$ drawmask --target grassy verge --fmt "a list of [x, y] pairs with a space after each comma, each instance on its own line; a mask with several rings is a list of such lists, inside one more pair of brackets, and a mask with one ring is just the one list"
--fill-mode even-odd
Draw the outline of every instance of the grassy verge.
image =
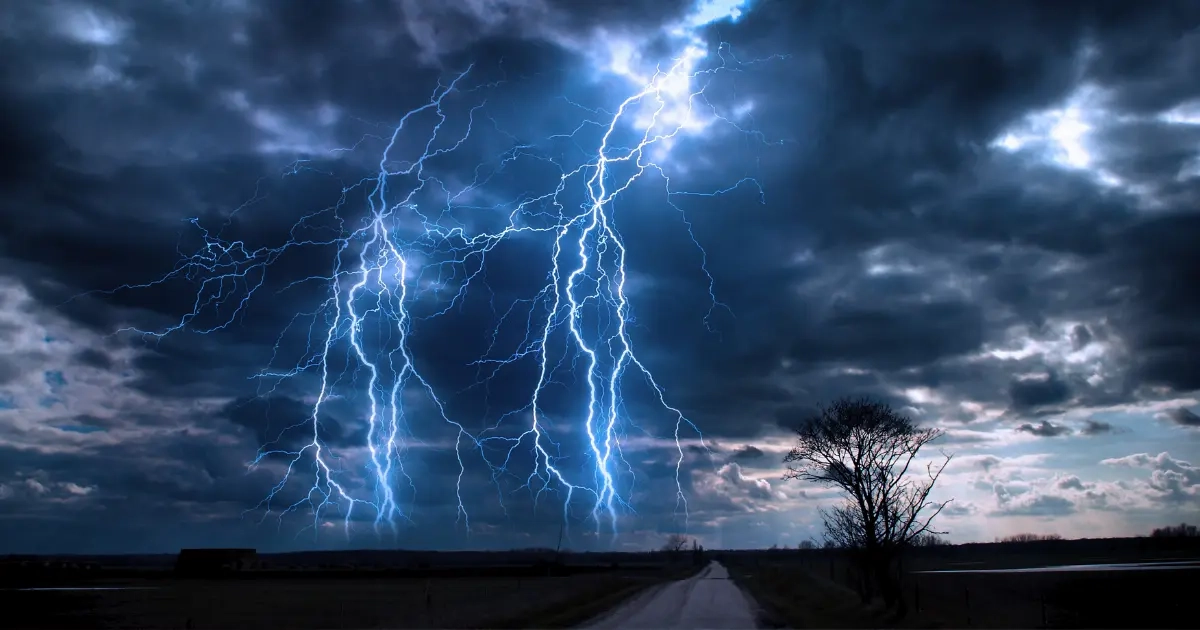
[[[1154, 606], [1128, 607], [1128, 593], [1144, 589], [1151, 592], [1163, 591], [1163, 584], [1155, 589], [1152, 575], [1082, 576], [1075, 574], [1055, 574], [1015, 576], [982, 574], [909, 576], [904, 592], [909, 614], [899, 619], [878, 600], [866, 606], [854, 591], [801, 567], [783, 565], [730, 568], [731, 577], [753, 597], [761, 607], [760, 625], [773, 628], [870, 628], [925, 629], [970, 627], [983, 628], [1079, 628], [1184, 627], [1183, 607], [1171, 607], [1167, 601], [1186, 601], [1180, 592], [1177, 597], [1156, 601]], [[1123, 590], [1113, 589], [1111, 595], [1104, 594], [1100, 582], [1106, 579], [1119, 583]], [[1066, 591], [1079, 596], [1072, 602], [1062, 593]], [[1146, 596], [1133, 599], [1151, 602]], [[1106, 606], [1105, 601], [1122, 603]]]
[[552, 606], [536, 610], [512, 618], [489, 620], [485, 627], [501, 630], [532, 628], [569, 628], [577, 626], [597, 617], [655, 586], [672, 581], [685, 579], [697, 573], [701, 567], [689, 567], [684, 569], [675, 569], [651, 576], [614, 576], [612, 580], [584, 590]]
[[[731, 572], [731, 576], [762, 606], [761, 625], [775, 628], [895, 628], [899, 629], [972, 627], [995, 628], [1026, 627], [1046, 627], [1037, 616], [1038, 611], [1020, 598], [997, 587], [958, 576], [941, 584], [929, 579], [922, 580], [920, 600], [915, 597], [912, 582], [903, 590], [909, 613], [901, 619], [878, 598], [870, 604], [863, 604], [861, 598], [852, 589], [801, 567], [783, 565], [779, 566], [747, 567]], [[964, 586], [971, 594], [965, 597]]]
[[797, 567], [748, 566], [740, 567], [729, 567], [729, 572], [735, 583], [753, 597], [760, 607], [759, 624], [771, 628], [858, 628], [879, 627], [884, 622], [883, 611], [877, 606], [862, 606], [859, 596], [849, 589]]

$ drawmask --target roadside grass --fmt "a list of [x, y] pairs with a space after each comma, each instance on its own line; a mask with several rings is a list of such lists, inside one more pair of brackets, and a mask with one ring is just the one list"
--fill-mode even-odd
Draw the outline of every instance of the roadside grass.
[[903, 590], [909, 614], [899, 619], [878, 600], [864, 606], [855, 591], [803, 566], [762, 563], [729, 568], [731, 576], [761, 607], [760, 624], [770, 628], [1095, 628], [1174, 628], [1195, 626], [1194, 613], [1187, 603], [1194, 594], [1194, 580], [1188, 571], [1049, 573], [1023, 574], [944, 574], [906, 575]]
[[862, 628], [879, 627], [884, 613], [878, 605], [863, 606], [858, 595], [849, 588], [816, 576], [800, 567], [762, 566], [728, 566], [731, 577], [736, 584], [751, 596], [759, 606], [759, 623], [768, 628]]
[[516, 616], [491, 620], [480, 626], [500, 630], [513, 630], [527, 628], [571, 628], [595, 619], [652, 588], [669, 582], [686, 579], [697, 574], [704, 566], [667, 568], [661, 573], [651, 576], [615, 576], [591, 588], [585, 589], [551, 605]]
[[935, 628], [975, 627], [994, 628], [1055, 626], [1038, 618], [1038, 609], [1017, 593], [1011, 593], [997, 584], [989, 584], [973, 578], [921, 580], [921, 594], [917, 595], [912, 582], [903, 590], [909, 613], [901, 619], [878, 598], [867, 604], [850, 588], [801, 567], [784, 565], [745, 567], [731, 574], [762, 607], [762, 625], [775, 628]]
[[0, 589], [0, 609], [38, 611], [38, 615], [26, 615], [18, 625], [31, 629], [80, 630], [99, 627], [176, 628], [262, 628], [283, 627], [301, 630], [376, 628], [561, 628], [574, 626], [596, 617], [652, 586], [694, 574], [698, 567], [642, 568], [638, 567], [571, 576], [473, 577], [386, 579], [336, 579], [132, 580], [94, 584], [132, 587], [127, 590], [35, 591]]
[[[1029, 621], [1023, 613], [1032, 611], [1006, 609], [1003, 594], [983, 589], [974, 592], [975, 617], [968, 611], [960, 610], [951, 592], [926, 587], [925, 603], [914, 601], [913, 592], [904, 592], [910, 610], [905, 617], [899, 618], [878, 597], [865, 605], [854, 590], [802, 567], [783, 564], [740, 568], [730, 574], [761, 606], [761, 625], [772, 628], [947, 628], [973, 626], [978, 627], [1026, 627]], [[1019, 624], [1009, 613], [1020, 613]]]
[[1200, 539], [1129, 538], [1019, 543], [979, 543], [918, 549], [901, 559], [898, 569], [908, 614], [899, 620], [878, 601], [866, 606], [849, 585], [853, 570], [848, 558], [838, 551], [786, 549], [732, 551], [719, 557], [736, 583], [759, 604], [762, 625], [777, 628], [860, 628], [864, 627], [913, 628], [1157, 628], [1194, 627], [1195, 569], [1123, 571], [980, 573], [973, 570], [1160, 561], [1200, 561]]

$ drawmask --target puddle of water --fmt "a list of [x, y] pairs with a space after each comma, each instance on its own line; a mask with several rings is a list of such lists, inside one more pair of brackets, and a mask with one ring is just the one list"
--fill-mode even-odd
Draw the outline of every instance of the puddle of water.
[[1040, 573], [1063, 572], [1108, 571], [1182, 570], [1195, 570], [1200, 569], [1200, 560], [1182, 560], [1177, 561], [1142, 562], [1130, 563], [1085, 564], [1003, 569], [962, 569], [919, 571], [915, 573], [941, 574], [948, 573]]

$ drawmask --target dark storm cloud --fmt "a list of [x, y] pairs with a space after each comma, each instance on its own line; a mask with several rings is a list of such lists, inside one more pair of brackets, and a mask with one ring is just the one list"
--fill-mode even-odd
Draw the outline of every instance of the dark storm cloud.
[[86, 348], [79, 352], [76, 358], [79, 364], [99, 369], [105, 370], [112, 369], [114, 365], [111, 357], [107, 354], [95, 348]]
[[0, 356], [0, 384], [8, 383], [13, 381], [22, 374], [23, 369], [17, 359]]
[[1093, 339], [1093, 335], [1087, 325], [1079, 324], [1072, 329], [1072, 342], [1076, 350], [1084, 349]]
[[767, 457], [764, 451], [751, 445], [745, 445], [734, 452], [730, 457], [734, 460], [744, 464], [757, 462]]
[[1070, 388], [1056, 373], [1052, 372], [1042, 376], [1016, 380], [1010, 385], [1009, 392], [1014, 407], [1018, 409], [1027, 409], [1063, 403], [1071, 396]]
[[1017, 430], [1022, 432], [1026, 432], [1039, 437], [1056, 437], [1071, 433], [1071, 428], [1054, 424], [1048, 421], [1043, 421], [1037, 425], [1026, 423], [1019, 426]]
[[[790, 256], [806, 245], [816, 245], [813, 263], [793, 268], [792, 283], [818, 276], [828, 267], [846, 262], [838, 250], [888, 242], [925, 243], [926, 252], [962, 261], [966, 268], [987, 275], [986, 294], [999, 308], [989, 308], [987, 324], [973, 325], [963, 310], [957, 318], [931, 319], [917, 306], [911, 316], [926, 329], [913, 331], [901, 324], [905, 307], [882, 283], [864, 284], [856, 295], [870, 296], [889, 312], [888, 320], [872, 320], [854, 312], [861, 325], [846, 333], [845, 316], [820, 316], [814, 307], [838, 292], [826, 283], [800, 284], [802, 307], [788, 299], [777, 305], [771, 288], [754, 289], [741, 278], [727, 278], [737, 292], [754, 293], [764, 313], [785, 309], [793, 313], [782, 330], [773, 324], [769, 343], [796, 338], [821, 340], [819, 344], [802, 345], [790, 356], [799, 362], [824, 360], [823, 346], [837, 344], [829, 354], [867, 367], [890, 368], [909, 366], [931, 375], [951, 357], [977, 349], [985, 339], [995, 340], [995, 326], [1024, 321], [1039, 327], [1049, 318], [1091, 313], [1117, 305], [1111, 294], [1112, 259], [1135, 242], [1119, 235], [1145, 221], [1132, 212], [1131, 200], [1104, 194], [1084, 179], [1048, 169], [1032, 174], [1064, 192], [1044, 197], [1030, 195], [1027, 181], [997, 181], [963, 199], [950, 188], [959, 184], [952, 178], [930, 178], [927, 184], [893, 192], [885, 188], [890, 182], [913, 181], [909, 176], [888, 176], [900, 164], [908, 174], [926, 167], [942, 172], [981, 163], [981, 148], [1021, 111], [1050, 105], [1070, 92], [1075, 71], [1070, 53], [1085, 33], [1092, 40], [1116, 37], [1125, 7], [1075, 4], [1021, 9], [975, 22], [962, 12], [920, 5], [931, 22], [957, 20], [954, 32], [1004, 30], [1009, 20], [1023, 20], [1022, 10], [1036, 12], [1045, 29], [1014, 40], [1009, 28], [1005, 47], [986, 37], [940, 44], [958, 50], [959, 55], [943, 57], [894, 34], [868, 39], [875, 26], [864, 14], [845, 18], [862, 29], [841, 34], [855, 43], [825, 49], [827, 88], [837, 109], [838, 124], [823, 125], [832, 136], [820, 145], [819, 160], [790, 175], [804, 193], [803, 232]], [[899, 145], [881, 126], [884, 119], [914, 130], [936, 123], [940, 128], [913, 136], [944, 143], [945, 162], [894, 151], [925, 148], [918, 140]], [[1060, 378], [1042, 389], [1014, 387], [1014, 403], [1031, 403], [1026, 393], [1064, 401], [1073, 387]], [[1118, 402], [1129, 398], [1130, 386], [1112, 381], [1097, 388], [1084, 386], [1081, 396], [1088, 401]], [[870, 181], [872, 185], [838, 184], [829, 171], [871, 158], [883, 161], [864, 165], [856, 181]], [[881, 207], [867, 193], [878, 196], [894, 208], [935, 202], [923, 219]], [[952, 70], [911, 59], [923, 53], [942, 59], [964, 59], [957, 80]], [[771, 269], [743, 249], [736, 262], [716, 269]], [[990, 400], [1000, 388], [994, 380], [962, 383], [979, 391], [976, 400]], [[921, 293], [934, 277], [925, 276], [897, 286], [897, 295]], [[1084, 256], [1088, 265], [1051, 272], [1063, 255]], [[978, 71], [990, 62], [1023, 79], [989, 81], [1004, 74]], [[1021, 249], [986, 252], [990, 244], [1021, 243]], [[757, 234], [725, 242], [771, 242], [771, 237]], [[1133, 267], [1124, 267], [1119, 276], [1140, 283]], [[742, 305], [736, 312], [742, 323], [755, 316]], [[916, 100], [921, 106], [897, 111], [898, 103]], [[1121, 323], [1130, 331], [1144, 323], [1136, 318]], [[1085, 328], [1076, 328], [1075, 343], [1084, 345]], [[979, 368], [977, 364], [957, 365], [944, 371]], [[934, 247], [938, 234], [951, 238]], [[854, 155], [838, 154], [843, 145]], [[1037, 80], [1027, 81], [1031, 67]], [[1016, 318], [998, 319], [1009, 311]], [[771, 252], [777, 260], [789, 254]]]
[[[263, 445], [265, 449], [279, 449], [295, 451], [312, 442], [312, 434], [309, 428], [313, 406], [285, 396], [260, 396], [232, 401], [223, 411], [222, 415], [232, 423], [252, 431], [256, 442]], [[365, 444], [365, 430], [348, 428], [347, 423], [338, 420], [335, 414], [327, 411], [320, 421], [320, 440], [336, 448]], [[326, 407], [337, 406], [332, 403]]]
[[1056, 482], [1056, 487], [1060, 489], [1071, 489], [1080, 491], [1084, 491], [1086, 489], [1080, 478], [1073, 476], [1069, 476], [1063, 478]]
[[1127, 245], [1118, 260], [1130, 270], [1137, 270], [1136, 289], [1140, 298], [1130, 314], [1133, 321], [1128, 332], [1134, 353], [1134, 373], [1142, 382], [1168, 386], [1177, 391], [1189, 391], [1200, 388], [1200, 360], [1194, 350], [1200, 342], [1200, 301], [1192, 291], [1180, 290], [1181, 285], [1200, 268], [1200, 254], [1191, 243], [1190, 236], [1200, 231], [1200, 216], [1193, 213], [1154, 217], [1138, 226], [1127, 235]]
[[[1182, 101], [1195, 96], [1195, 86], [1183, 60], [1195, 57], [1200, 40], [1196, 39], [1197, 6], [1187, 2], [1168, 2], [1152, 11], [1142, 11], [1128, 4], [1116, 2], [1095, 5], [1098, 27], [1102, 29], [1104, 50], [1090, 70], [1090, 74], [1097, 79], [1121, 88], [1117, 93], [1121, 108], [1129, 112], [1155, 113], [1177, 105]], [[1153, 31], [1159, 35], [1150, 41], [1140, 39], [1135, 33]], [[1177, 63], [1163, 63], [1167, 59]]]
[[[651, 175], [619, 203], [617, 214], [638, 279], [633, 336], [670, 399], [717, 441], [786, 431], [835, 396], [873, 394], [903, 408], [903, 388], [926, 386], [945, 398], [1010, 408], [1023, 420], [1059, 407], [1137, 402], [1150, 386], [1182, 393], [1200, 388], [1200, 298], [1191, 290], [1197, 258], [1196, 180], [1177, 177], [1194, 154], [1196, 132], [1152, 117], [1195, 96], [1197, 4], [1108, 2], [762, 2], [738, 25], [718, 29], [740, 58], [787, 53], [787, 61], [754, 65], [709, 92], [754, 98], [753, 125], [787, 144], [764, 148], [732, 133], [677, 147], [690, 172], [673, 176], [672, 190], [700, 190], [751, 175], [762, 179], [765, 204], [752, 186], [719, 198], [677, 197], [705, 257]], [[570, 132], [587, 112], [563, 106], [566, 97], [596, 108], [616, 106], [618, 80], [589, 84], [577, 55], [593, 27], [647, 36], [687, 2], [283, 2], [258, 4], [97, 3], [89, 19], [77, 3], [22, 3], [0, 29], [0, 154], [17, 157], [0, 174], [0, 273], [18, 280], [42, 307], [100, 335], [129, 325], [155, 330], [172, 325], [195, 305], [198, 267], [161, 286], [72, 298], [83, 292], [148, 282], [176, 268], [179, 253], [205, 249], [198, 226], [216, 231], [245, 203], [220, 236], [252, 248], [277, 247], [297, 218], [337, 203], [342, 190], [376, 169], [381, 136], [452, 71], [476, 61], [472, 95], [448, 106], [452, 126], [486, 96], [477, 124], [481, 142], [437, 164], [469, 182], [476, 164], [553, 132]], [[260, 445], [309, 414], [316, 375], [280, 383], [251, 377], [266, 366], [283, 371], [310, 358], [320, 323], [305, 317], [328, 292], [322, 282], [289, 283], [330, 271], [332, 248], [308, 247], [278, 256], [255, 296], [228, 326], [205, 336], [186, 331], [159, 340], [119, 337], [112, 347], [139, 352], [128, 367], [106, 348], [76, 348], [70, 365], [131, 376], [120, 385], [171, 412], [78, 413], [55, 424], [100, 427], [126, 442], [49, 454], [21, 451], [0, 458], [22, 491], [73, 502], [44, 502], [30, 518], [56, 518], [54, 505], [123, 515], [96, 526], [89, 545], [120, 547], [256, 540], [235, 517], [271, 491], [278, 470], [244, 470]], [[488, 353], [494, 312], [540, 288], [546, 244], [531, 240], [489, 253], [488, 285], [441, 318], [418, 322], [413, 339], [420, 369], [446, 396], [449, 413], [475, 431], [527, 403], [534, 364], [524, 359], [484, 386], [471, 362]], [[1108, 168], [1158, 194], [1164, 208], [1144, 213], [1135, 194], [1101, 187], [1086, 176], [987, 148], [993, 138], [1030, 111], [1055, 106], [1083, 79], [1108, 86], [1112, 113], [1143, 118], [1098, 130]], [[533, 518], [531, 493], [506, 494], [507, 521], [497, 499], [526, 479], [501, 475], [502, 493], [478, 458], [469, 464], [464, 500], [479, 505], [472, 518], [510, 533], [556, 531]], [[1044, 355], [1002, 360], [983, 353], [1018, 330], [1044, 346], [1058, 342], [1055, 322], [1069, 322], [1066, 343], [1078, 353], [1119, 347], [1097, 385], [1084, 374], [1054, 370]], [[412, 466], [423, 474], [414, 500], [435, 524], [456, 519], [458, 463], [451, 450], [413, 448]], [[708, 513], [754, 511], [773, 492], [731, 464], [709, 479]], [[670, 509], [647, 508], [674, 494], [673, 463], [651, 457], [639, 478], [640, 512], [656, 527], [670, 526]], [[345, 452], [363, 441], [362, 400], [330, 402], [322, 436]], [[505, 204], [552, 181], [496, 170], [483, 205]], [[673, 421], [630, 376], [628, 412], [662, 436]], [[1004, 514], [1061, 515], [1074, 510], [1066, 498], [1010, 496]], [[569, 426], [581, 383], [565, 380], [546, 393], [555, 427]], [[217, 327], [257, 277], [223, 286], [224, 311], [204, 310], [192, 328]], [[418, 402], [411, 418], [421, 439], [441, 445], [454, 431], [434, 422], [429, 402]], [[497, 334], [492, 356], [504, 356], [523, 338], [523, 311]], [[0, 355], [0, 385], [22, 377], [26, 358]], [[1016, 430], [1050, 438], [1070, 431], [1058, 423], [1030, 421]], [[356, 190], [344, 202], [347, 225], [364, 216], [366, 199]], [[327, 238], [333, 224], [327, 215], [303, 228], [302, 237]], [[346, 354], [337, 354], [329, 371], [359, 385]], [[194, 422], [202, 431], [154, 437], [122, 431], [158, 431]], [[426, 544], [460, 545], [447, 531], [421, 528]], [[748, 445], [728, 456], [747, 466], [764, 455]], [[725, 308], [712, 309], [704, 260]], [[303, 482], [286, 486], [279, 505], [301, 498]], [[1195, 425], [1195, 414], [1182, 409], [1169, 415], [1178, 425]], [[1106, 423], [1087, 421], [1083, 434], [1110, 432]], [[301, 447], [306, 434], [292, 431], [281, 445]], [[217, 411], [180, 411], [215, 399]], [[81, 533], [65, 525], [54, 531], [65, 541]], [[365, 137], [359, 151], [330, 154]], [[167, 519], [179, 533], [155, 531]], [[543, 521], [556, 511], [539, 502]]]
[[991, 513], [995, 516], [1032, 516], [1041, 517], [1062, 516], [1074, 513], [1077, 508], [1071, 500], [1064, 497], [1052, 495], [1041, 495], [1031, 496], [1019, 495], [1015, 498], [1000, 493], [1001, 508]]
[[1186, 408], [1178, 408], [1167, 413], [1168, 418], [1173, 422], [1181, 426], [1194, 427], [1200, 427], [1200, 416]]
[[[199, 436], [183, 432], [179, 432], [152, 446], [131, 444], [101, 448], [87, 453], [51, 455], [5, 450], [6, 477], [42, 478], [41, 483], [49, 488], [70, 483], [90, 490], [77, 501], [78, 509], [86, 511], [111, 510], [144, 516], [153, 515], [155, 509], [167, 508], [184, 517], [214, 509], [213, 504], [221, 504], [226, 508], [249, 509], [262, 498], [261, 492], [272, 475], [266, 471], [257, 471], [247, 476], [244, 454], [231, 449], [223, 449]], [[52, 511], [54, 506], [33, 502], [27, 507], [31, 511]]]
[[1092, 436], [1115, 432], [1116, 428], [1112, 424], [1104, 422], [1089, 419], [1085, 423], [1085, 427], [1080, 431], [1085, 435]]
[[960, 302], [945, 302], [886, 308], [862, 306], [835, 307], [819, 329], [820, 335], [799, 342], [793, 347], [792, 356], [808, 361], [840, 361], [873, 368], [895, 369], [930, 363], [978, 349], [983, 340], [983, 321], [978, 306]]

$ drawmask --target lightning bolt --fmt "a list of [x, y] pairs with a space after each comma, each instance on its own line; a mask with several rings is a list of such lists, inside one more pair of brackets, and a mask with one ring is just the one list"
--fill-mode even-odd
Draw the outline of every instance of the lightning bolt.
[[[762, 187], [752, 176], [708, 192], [674, 191], [665, 164], [676, 141], [717, 121], [766, 143], [761, 133], [742, 128], [708, 101], [704, 92], [712, 76], [752, 64], [735, 59], [723, 43], [716, 49], [717, 63], [701, 66], [710, 55], [697, 34], [702, 27], [718, 19], [739, 17], [740, 2], [704, 3], [673, 33], [681, 48], [671, 62], [642, 75], [634, 67], [629, 47], [612, 40], [609, 69], [636, 87], [611, 113], [566, 102], [588, 114], [574, 130], [549, 137], [582, 146], [586, 130], [597, 130], [600, 139], [581, 164], [569, 165], [519, 141], [501, 155], [496, 170], [530, 162], [555, 168], [557, 183], [542, 192], [484, 209], [504, 218], [489, 229], [457, 220], [454, 210], [473, 209], [466, 200], [486, 189], [491, 177], [480, 167], [468, 185], [455, 188], [434, 173], [433, 163], [467, 144], [476, 126], [492, 122], [483, 96], [452, 124], [451, 101], [485, 94], [495, 83], [470, 84], [473, 66], [438, 84], [427, 102], [403, 115], [387, 136], [375, 173], [343, 188], [336, 204], [299, 218], [283, 245], [259, 248], [223, 235], [249, 203], [232, 211], [220, 230], [211, 231], [192, 218], [203, 244], [159, 279], [113, 290], [145, 289], [179, 279], [198, 286], [192, 308], [172, 325], [158, 330], [124, 329], [157, 339], [186, 329], [206, 335], [234, 325], [280, 260], [302, 249], [325, 248], [335, 252], [330, 272], [288, 281], [283, 290], [309, 283], [323, 284], [326, 298], [311, 311], [297, 314], [277, 339], [272, 366], [290, 330], [306, 321], [307, 351], [290, 369], [263, 369], [257, 376], [277, 384], [305, 374], [316, 389], [306, 418], [260, 449], [250, 467], [285, 461], [279, 481], [253, 510], [282, 518], [305, 508], [317, 529], [331, 513], [341, 513], [347, 536], [359, 510], [367, 510], [377, 532], [413, 517], [404, 497], [416, 497], [418, 484], [406, 466], [410, 449], [422, 443], [416, 427], [433, 420], [448, 428], [458, 466], [455, 507], [458, 521], [470, 532], [470, 515], [462, 495], [469, 454], [476, 453], [498, 485], [501, 476], [514, 476], [536, 503], [545, 492], [561, 493], [564, 523], [581, 497], [598, 535], [605, 522], [616, 536], [621, 510], [633, 510], [629, 500], [637, 476], [621, 450], [630, 428], [639, 428], [627, 414], [622, 386], [631, 370], [644, 379], [653, 400], [674, 419], [676, 510], [688, 518], [687, 498], [683, 483], [684, 443], [689, 432], [705, 444], [701, 430], [669, 401], [665, 390], [636, 352], [630, 332], [634, 319], [624, 241], [614, 219], [613, 204], [639, 180], [656, 175], [663, 183], [668, 205], [683, 215], [677, 201], [690, 195], [716, 196], [744, 186]], [[504, 242], [532, 237], [546, 239], [551, 246], [548, 272], [539, 291], [496, 312], [491, 346], [474, 364], [485, 387], [500, 371], [526, 361], [535, 362], [536, 378], [524, 407], [503, 413], [495, 423], [475, 431], [455, 419], [410, 344], [416, 325], [461, 307], [471, 287], [485, 284], [488, 255]], [[328, 406], [348, 392], [365, 395], [366, 436], [361, 455], [348, 465], [366, 471], [356, 476], [327, 443]], [[582, 373], [585, 395], [574, 423], [550, 417], [546, 397], [561, 372]], [[493, 352], [503, 325], [524, 318], [525, 335], [516, 349], [500, 357]], [[559, 434], [581, 430], [583, 466], [567, 467]], [[433, 122], [416, 158], [399, 159], [414, 125], [427, 118]], [[684, 213], [688, 233], [700, 252], [713, 309], [722, 308], [703, 252]], [[293, 479], [308, 478], [308, 490], [289, 500], [281, 500]], [[302, 444], [283, 448], [283, 436], [300, 429], [308, 436]], [[287, 168], [287, 177], [318, 168], [312, 162], [299, 161]], [[356, 219], [347, 208], [356, 195], [365, 196], [366, 208]], [[510, 470], [519, 457], [529, 457], [529, 471], [518, 477]], [[441, 206], [424, 202], [432, 195], [445, 197]], [[425, 316], [417, 310], [435, 305]]]

